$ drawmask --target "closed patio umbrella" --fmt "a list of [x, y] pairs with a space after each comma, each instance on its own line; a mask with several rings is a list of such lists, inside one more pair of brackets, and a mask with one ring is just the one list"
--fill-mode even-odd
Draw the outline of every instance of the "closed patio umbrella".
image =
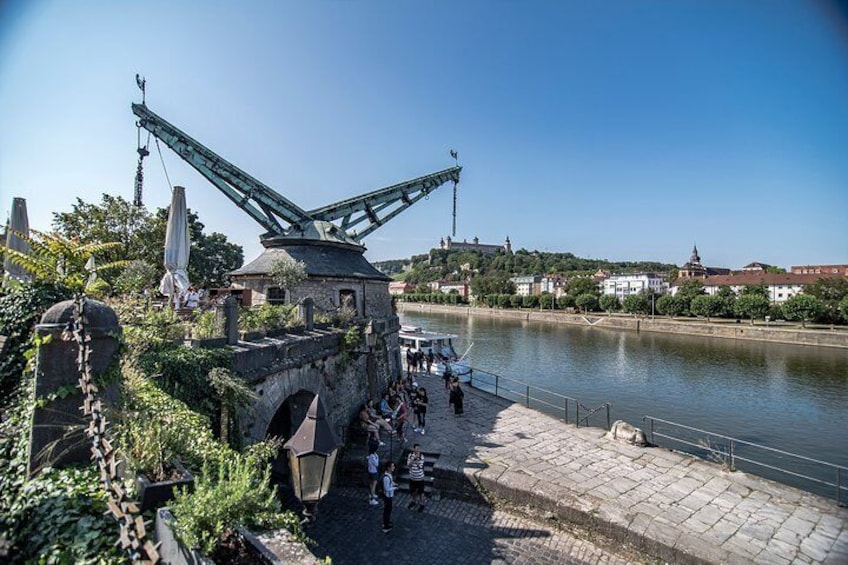
[[[13, 200], [12, 210], [8, 227], [6, 239], [6, 248], [15, 250], [24, 254], [29, 254], [29, 244], [17, 235], [19, 233], [25, 236], [29, 236], [29, 227], [26, 200], [20, 197], [15, 197]], [[7, 255], [4, 259], [4, 264], [5, 278], [12, 278], [23, 281], [29, 279], [28, 273], [21, 267], [11, 262]]]
[[188, 276], [186, 270], [188, 265], [190, 249], [190, 240], [184, 187], [175, 186], [173, 190], [172, 201], [169, 212], [164, 249], [164, 264], [166, 272], [161, 281], [159, 290], [163, 294], [169, 296], [175, 308], [179, 306], [179, 296], [187, 290], [189, 286]]

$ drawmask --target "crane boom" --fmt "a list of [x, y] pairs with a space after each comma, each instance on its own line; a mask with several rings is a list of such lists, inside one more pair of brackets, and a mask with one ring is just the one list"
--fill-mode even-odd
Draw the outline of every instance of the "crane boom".
[[[262, 239], [282, 237], [310, 237], [317, 233], [328, 233], [340, 240], [360, 245], [363, 239], [386, 222], [448, 181], [459, 182], [461, 167], [457, 166], [348, 199], [309, 211], [304, 210], [269, 187], [212, 151], [149, 109], [145, 104], [132, 104], [132, 111], [139, 118], [138, 125], [162, 141], [210, 182], [235, 204], [267, 230]], [[351, 228], [367, 221], [363, 229], [354, 232]], [[341, 227], [331, 223], [341, 219]]]
[[[365, 229], [352, 234], [353, 239], [360, 241], [386, 222], [445, 183], [451, 181], [458, 184], [462, 168], [457, 165], [448, 169], [397, 184], [309, 211], [308, 214], [319, 220], [331, 221], [342, 219], [342, 229], [347, 229], [367, 220], [371, 223]], [[378, 214], [399, 202], [399, 206], [381, 218]], [[362, 213], [356, 218], [352, 218], [356, 213]]]

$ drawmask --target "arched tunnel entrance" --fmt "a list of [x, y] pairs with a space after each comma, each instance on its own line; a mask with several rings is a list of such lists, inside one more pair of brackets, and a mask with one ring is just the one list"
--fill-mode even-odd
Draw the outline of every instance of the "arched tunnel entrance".
[[[286, 398], [275, 413], [268, 426], [266, 437], [275, 436], [287, 441], [293, 434], [304, 420], [309, 407], [316, 394], [311, 391], [301, 390]], [[285, 484], [289, 483], [290, 474], [285, 450], [281, 448], [272, 465], [272, 474], [274, 479]]]

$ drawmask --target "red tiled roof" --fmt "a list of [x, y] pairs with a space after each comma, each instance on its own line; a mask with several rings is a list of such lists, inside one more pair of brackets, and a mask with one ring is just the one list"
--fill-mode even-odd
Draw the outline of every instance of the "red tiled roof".
[[[826, 274], [808, 274], [745, 272], [737, 272], [737, 273], [726, 275], [714, 275], [701, 279], [694, 279], [703, 281], [704, 286], [720, 286], [724, 285], [731, 286], [756, 285], [763, 284], [769, 286], [784, 285], [806, 285], [823, 278], [833, 277], [836, 275]], [[672, 284], [672, 286], [678, 286], [686, 280], [691, 280], [686, 278], [678, 278]]]

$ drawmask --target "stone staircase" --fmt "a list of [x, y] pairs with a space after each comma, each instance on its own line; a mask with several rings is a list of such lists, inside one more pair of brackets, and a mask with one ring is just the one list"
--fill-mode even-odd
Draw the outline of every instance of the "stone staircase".
[[[425, 495], [429, 498], [437, 500], [440, 498], [440, 493], [433, 488], [435, 483], [434, 474], [435, 465], [440, 456], [439, 453], [421, 451], [424, 458], [424, 468], [425, 476], [424, 483]], [[396, 474], [396, 481], [398, 485], [398, 490], [402, 492], [408, 493], [410, 479], [409, 470], [406, 465], [407, 457], [412, 452], [411, 447], [407, 447], [402, 451]]]

